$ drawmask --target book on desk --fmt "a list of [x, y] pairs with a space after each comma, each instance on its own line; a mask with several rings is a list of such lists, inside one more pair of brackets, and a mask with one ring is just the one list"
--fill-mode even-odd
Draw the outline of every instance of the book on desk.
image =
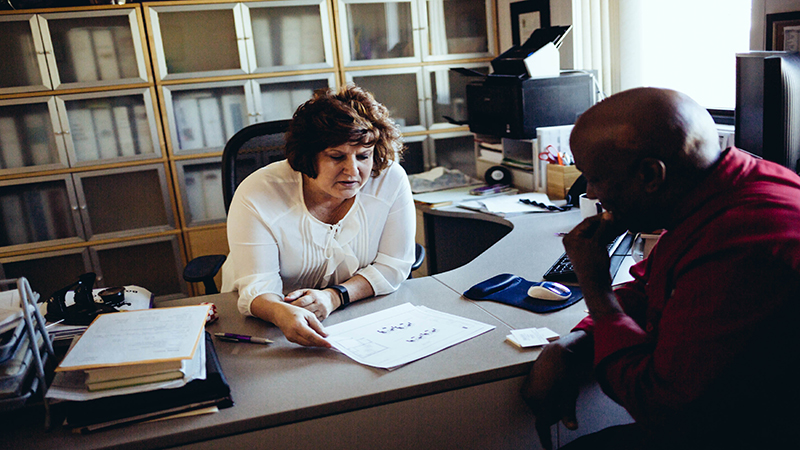
[[196, 379], [179, 388], [171, 389], [161, 389], [78, 402], [70, 402], [65, 405], [66, 424], [81, 433], [86, 433], [112, 427], [154, 419], [213, 406], [224, 408], [233, 406], [230, 388], [223, 372], [210, 334], [205, 331], [206, 379]]
[[202, 305], [104, 314], [97, 317], [82, 336], [72, 347], [56, 370], [57, 375], [47, 397], [68, 400], [64, 407], [67, 425], [84, 432], [150, 419], [210, 406], [227, 407], [233, 405], [229, 387], [222, 372], [211, 337], [204, 329], [209, 306]]

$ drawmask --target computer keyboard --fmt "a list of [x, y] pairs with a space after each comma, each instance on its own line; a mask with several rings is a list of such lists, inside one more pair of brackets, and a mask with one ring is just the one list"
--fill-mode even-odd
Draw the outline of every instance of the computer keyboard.
[[[633, 235], [630, 233], [624, 233], [607, 246], [610, 256], [610, 274], [612, 278], [615, 276], [625, 256], [629, 254], [633, 243]], [[577, 282], [577, 277], [573, 269], [573, 265], [565, 252], [556, 261], [546, 272], [543, 277], [545, 280], [561, 282]], [[615, 244], [619, 241], [619, 245]]]

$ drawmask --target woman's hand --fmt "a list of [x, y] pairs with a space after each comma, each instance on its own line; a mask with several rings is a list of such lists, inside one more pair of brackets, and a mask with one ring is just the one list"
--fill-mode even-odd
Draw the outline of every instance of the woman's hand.
[[300, 289], [289, 293], [285, 296], [284, 301], [294, 306], [300, 307], [312, 312], [320, 322], [327, 318], [338, 306], [339, 302], [338, 293], [334, 293], [330, 290]]
[[258, 296], [251, 305], [251, 311], [255, 316], [272, 323], [279, 328], [290, 342], [305, 346], [332, 348], [331, 344], [323, 338], [328, 335], [317, 317], [309, 310], [278, 300], [269, 300], [263, 296]]

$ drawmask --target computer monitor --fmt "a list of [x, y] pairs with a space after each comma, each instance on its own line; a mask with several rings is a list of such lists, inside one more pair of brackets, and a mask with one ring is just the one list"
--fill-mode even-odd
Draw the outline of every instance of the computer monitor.
[[800, 53], [755, 51], [736, 55], [735, 145], [739, 148], [789, 168], [800, 174]]

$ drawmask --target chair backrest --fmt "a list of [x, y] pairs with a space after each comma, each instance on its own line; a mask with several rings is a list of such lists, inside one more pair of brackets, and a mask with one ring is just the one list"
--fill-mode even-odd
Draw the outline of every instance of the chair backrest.
[[229, 208], [235, 190], [241, 181], [254, 171], [275, 161], [285, 159], [284, 147], [285, 143], [285, 134], [292, 120], [280, 120], [282, 121], [263, 122], [250, 125], [240, 130], [229, 139], [224, 148], [222, 159], [222, 171], [223, 193], [226, 214]]

